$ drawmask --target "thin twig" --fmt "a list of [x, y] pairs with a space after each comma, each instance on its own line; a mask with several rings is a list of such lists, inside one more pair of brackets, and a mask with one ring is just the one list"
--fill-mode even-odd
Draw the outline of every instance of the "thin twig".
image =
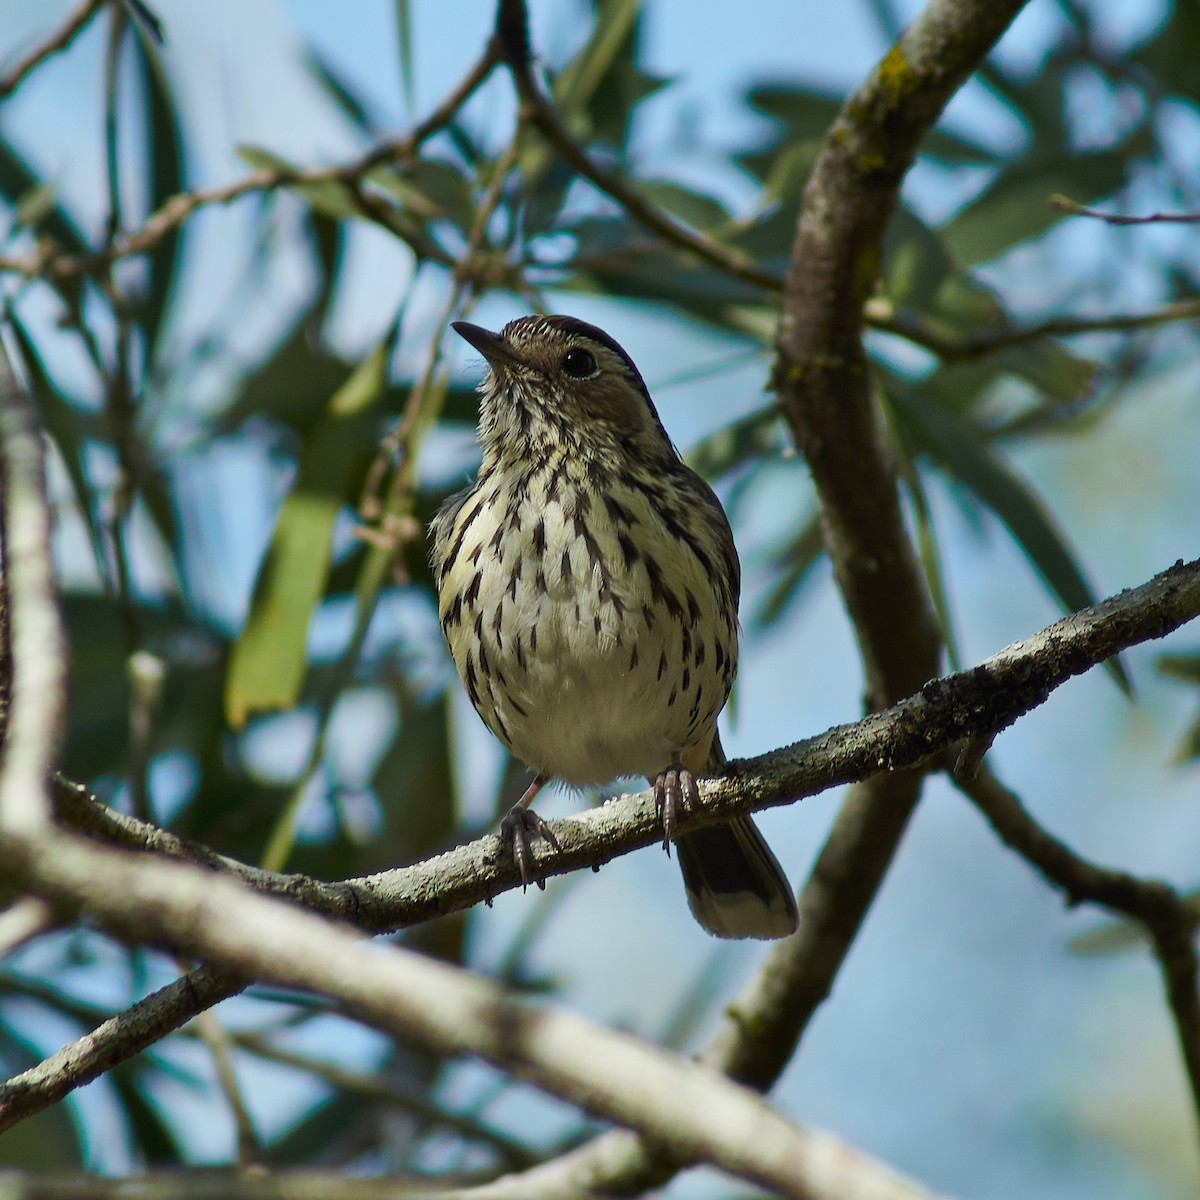
[[782, 281], [762, 268], [753, 258], [682, 225], [643, 197], [620, 177], [597, 164], [563, 125], [532, 77], [527, 15], [523, 0], [501, 0], [497, 34], [504, 60], [511, 74], [521, 103], [520, 121], [536, 128], [569, 166], [616, 202], [638, 224], [672, 244], [687, 250], [734, 277], [767, 289], [778, 290]]
[[1059, 317], [1029, 326], [1010, 325], [1002, 329], [962, 338], [944, 337], [926, 322], [904, 315], [893, 315], [887, 306], [874, 299], [866, 304], [866, 323], [873, 329], [898, 336], [929, 350], [947, 362], [971, 361], [1001, 350], [1049, 337], [1063, 337], [1094, 333], [1128, 331], [1178, 321], [1200, 319], [1200, 298], [1191, 298], [1173, 302], [1151, 312], [1110, 314], [1091, 317]]
[[233, 1044], [231, 1036], [210, 1008], [196, 1015], [194, 1025], [197, 1035], [207, 1048], [212, 1058], [219, 1088], [224, 1096], [234, 1122], [236, 1144], [236, 1161], [243, 1167], [261, 1162], [263, 1149], [237, 1074], [232, 1052]]
[[142, 1052], [219, 1002], [238, 994], [246, 985], [230, 972], [206, 965], [156, 991], [32, 1067], [0, 1085], [0, 1132], [66, 1097], [71, 1092]]
[[[403, 138], [389, 140], [351, 163], [321, 168], [297, 169], [286, 167], [259, 170], [239, 180], [212, 188], [180, 193], [166, 200], [139, 228], [114, 238], [103, 250], [88, 254], [60, 254], [46, 241], [28, 258], [0, 257], [0, 270], [19, 274], [28, 279], [43, 278], [60, 283], [95, 272], [121, 259], [151, 250], [200, 208], [227, 204], [249, 194], [312, 184], [341, 183], [354, 188], [368, 215], [390, 227], [388, 206], [360, 186], [371, 169], [388, 162], [405, 162], [411, 158], [425, 141], [446, 126], [490, 73], [498, 61], [495, 47], [490, 43], [479, 60], [437, 109]], [[436, 248], [422, 244], [421, 249], [427, 256], [437, 256]]]
[[1146, 215], [1128, 215], [1109, 213], [1088, 207], [1061, 194], [1055, 194], [1050, 197], [1050, 204], [1057, 210], [1070, 215], [1097, 219], [1111, 225], [1135, 225], [1177, 223], [1182, 224], [1193, 224], [1200, 223], [1200, 212], [1188, 212], [1180, 213], [1158, 212]]
[[[1043, 702], [1059, 684], [1132, 645], [1161, 636], [1200, 615], [1200, 563], [1178, 564], [1153, 580], [1064, 619], [963, 672], [934, 682], [895, 706], [793, 746], [729, 764], [723, 777], [702, 783], [700, 802], [681, 817], [681, 832], [752, 809], [791, 802], [843, 783], [877, 778], [876, 800], [903, 781], [902, 770], [929, 762], [969, 735], [988, 736]], [[249, 886], [376, 934], [460, 910], [522, 884], [516, 866], [496, 852], [496, 837], [489, 836], [412, 866], [332, 884], [248, 868], [111, 810], [64, 785], [60, 790], [60, 820], [119, 847], [142, 847], [156, 856], [206, 864], [213, 879], [230, 874]], [[0, 1088], [0, 1131], [153, 1043], [207, 1007], [241, 990], [235, 975], [207, 967], [151, 996]], [[757, 1080], [791, 1056], [777, 1047], [769, 1062], [751, 1061], [744, 1030], [755, 1029], [760, 1040], [777, 1036], [770, 1013], [786, 1009], [779, 1021], [794, 1022], [792, 993], [800, 981], [823, 981], [805, 1003], [809, 1012], [822, 1000], [860, 916], [836, 902], [845, 892], [831, 886], [821, 908], [823, 935], [809, 949], [820, 958], [821, 970], [815, 973], [784, 956], [760, 1000], [741, 999], [730, 1023], [739, 1031], [723, 1042], [718, 1057], [737, 1066], [740, 1077]], [[595, 866], [634, 849], [658, 843], [662, 833], [651, 793], [646, 791], [553, 823], [562, 850], [543, 869], [554, 874]], [[836, 879], [863, 869], [864, 857], [845, 848], [862, 844], [867, 857], [881, 853], [866, 835], [874, 826], [869, 822], [838, 840]]]
[[397, 1108], [414, 1116], [426, 1125], [451, 1130], [464, 1138], [487, 1146], [511, 1166], [523, 1167], [531, 1165], [538, 1158], [523, 1143], [470, 1117], [435, 1106], [424, 1096], [412, 1095], [387, 1083], [380, 1071], [356, 1072], [329, 1060], [279, 1046], [260, 1033], [227, 1033], [233, 1045], [260, 1058], [316, 1076], [337, 1090]]
[[58, 29], [46, 40], [33, 48], [6, 71], [0, 78], [0, 99], [6, 98], [18, 87], [25, 77], [47, 59], [67, 48], [76, 36], [110, 0], [83, 0]]

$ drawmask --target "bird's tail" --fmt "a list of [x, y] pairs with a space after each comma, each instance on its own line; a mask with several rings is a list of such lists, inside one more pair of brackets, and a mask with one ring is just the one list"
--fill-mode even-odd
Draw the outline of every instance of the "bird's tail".
[[[780, 864], [750, 816], [740, 816], [722, 824], [709, 826], [680, 837], [675, 843], [689, 903], [696, 920], [709, 932], [719, 937], [772, 939], [786, 936], [798, 929], [799, 917], [795, 896]], [[707, 765], [710, 770], [725, 764], [726, 759], [718, 737], [714, 738]]]

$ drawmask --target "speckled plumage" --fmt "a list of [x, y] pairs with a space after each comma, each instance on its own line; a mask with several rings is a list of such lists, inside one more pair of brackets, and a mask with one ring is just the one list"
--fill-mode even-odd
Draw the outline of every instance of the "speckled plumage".
[[[582, 787], [637, 773], [654, 780], [673, 766], [697, 773], [707, 765], [717, 722], [736, 673], [739, 564], [727, 519], [711, 488], [680, 459], [665, 432], [638, 370], [622, 349], [601, 330], [569, 317], [522, 317], [495, 335], [471, 326], [455, 326], [490, 362], [481, 393], [479, 432], [484, 457], [474, 486], [447, 503], [434, 521], [432, 555], [442, 629], [464, 686], [482, 719], [514, 755], [544, 776]], [[778, 864], [745, 817], [728, 828], [754, 840], [779, 875]]]

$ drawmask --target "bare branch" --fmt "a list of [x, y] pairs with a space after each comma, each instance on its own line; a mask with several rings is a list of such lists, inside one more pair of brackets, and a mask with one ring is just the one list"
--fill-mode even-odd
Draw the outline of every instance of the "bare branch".
[[65, 694], [64, 636], [61, 625], [51, 563], [49, 513], [45, 503], [43, 449], [36, 410], [15, 377], [6, 351], [0, 342], [0, 493], [3, 497], [5, 602], [8, 610], [4, 616], [9, 645], [11, 676], [0, 785], [0, 829], [32, 831], [48, 823], [50, 812], [47, 781], [60, 734]]
[[1158, 212], [1147, 215], [1126, 215], [1109, 213], [1087, 207], [1072, 199], [1060, 194], [1055, 194], [1049, 198], [1051, 206], [1060, 211], [1070, 215], [1097, 219], [1111, 225], [1135, 225], [1173, 223], [1191, 224], [1200, 223], [1200, 212], [1176, 213]]
[[0, 912], [0, 961], [23, 944], [53, 929], [56, 924], [53, 911], [39, 898], [28, 896], [18, 898]]
[[[709, 1054], [742, 1078], [765, 1087], [781, 1069], [813, 1010], [824, 999], [865, 909], [857, 878], [879, 879], [895, 837], [875, 837], [887, 818], [902, 825], [911, 802], [912, 777], [906, 770], [935, 760], [966, 737], [989, 738], [1044, 701], [1063, 682], [1136, 643], [1165, 635], [1200, 614], [1200, 561], [1176, 565], [1147, 583], [1064, 619], [961, 673], [933, 681], [900, 704], [781, 750], [728, 764], [722, 777], [701, 783], [701, 801], [680, 818], [681, 832], [748, 810], [788, 803], [839, 784], [869, 780], [866, 791], [851, 796], [821, 855], [822, 866], [801, 894], [802, 933], [774, 950], [764, 975], [733, 1010], [730, 1026]], [[375, 934], [469, 907], [520, 884], [518, 870], [491, 835], [412, 866], [334, 884], [246, 867], [91, 801], [83, 790], [59, 788], [60, 818], [99, 839], [208, 867], [210, 878], [230, 874], [246, 887], [291, 901]], [[0, 1087], [0, 1128], [61, 1098], [68, 1091], [139, 1051], [209, 1006], [241, 990], [235, 973], [203, 968], [94, 1030], [86, 1038]], [[546, 876], [593, 866], [661, 840], [661, 830], [651, 792], [643, 792], [552, 823], [562, 849], [541, 866]], [[760, 1045], [741, 1044], [746, 1029], [755, 1029]]]
[[874, 299], [867, 302], [866, 323], [871, 328], [898, 336], [931, 351], [947, 362], [971, 361], [1001, 350], [1050, 337], [1063, 337], [1094, 333], [1128, 331], [1173, 322], [1200, 319], [1200, 300], [1190, 298], [1173, 302], [1151, 312], [1110, 314], [1091, 317], [1061, 317], [1026, 326], [1010, 326], [991, 332], [984, 332], [964, 338], [947, 338], [927, 323], [909, 316], [891, 314], [890, 307]]
[[[439, 1055], [471, 1054], [595, 1114], [638, 1130], [683, 1161], [706, 1161], [791, 1198], [838, 1197], [854, 1191], [840, 1143], [827, 1135], [801, 1130], [773, 1111], [760, 1096], [681, 1056], [628, 1035], [599, 1028], [565, 1011], [530, 1006], [499, 984], [393, 945], [363, 946], [359, 935], [285, 903], [248, 893], [239, 884], [185, 864], [156, 860], [106, 848], [69, 833], [15, 829], [0, 845], [0, 863], [20, 885], [41, 895], [66, 915], [83, 914], [119, 937], [171, 946], [176, 952], [227, 964], [240, 975], [334, 997], [372, 1026]], [[875, 1163], [876, 1196], [904, 1195], [905, 1180]]]
[[972, 780], [956, 779], [957, 785], [979, 810], [1001, 840], [1062, 892], [1072, 906], [1086, 901], [1138, 922], [1147, 932], [1162, 972], [1165, 989], [1191, 1090], [1196, 1119], [1200, 1127], [1200, 968], [1195, 943], [1198, 918], [1175, 889], [1163, 881], [1139, 878], [1128, 873], [1090, 863], [1040, 826], [1022, 804], [1019, 797], [1001, 783], [986, 767]]
[[69, 1093], [144, 1050], [190, 1021], [199, 1013], [240, 992], [244, 986], [232, 973], [205, 966], [157, 991], [39, 1063], [0, 1086], [0, 1132], [66, 1097]]
[[83, 0], [77, 7], [47, 40], [36, 46], [11, 66], [0, 78], [0, 99], [6, 98], [20, 85], [24, 78], [48, 58], [67, 48], [77, 35], [110, 0]]

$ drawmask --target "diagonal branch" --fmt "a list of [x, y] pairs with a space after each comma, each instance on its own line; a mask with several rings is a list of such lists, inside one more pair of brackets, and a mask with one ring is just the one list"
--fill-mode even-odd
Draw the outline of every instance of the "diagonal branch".
[[[1064, 619], [965, 671], [933, 682], [887, 710], [757, 758], [732, 761], [721, 778], [701, 783], [701, 803], [679, 818], [682, 832], [752, 809], [785, 804], [841, 784], [865, 780], [873, 790], [910, 777], [908, 769], [932, 762], [966, 737], [986, 740], [1041, 703], [1061, 684], [1140, 641], [1161, 637], [1200, 615], [1200, 561], [1176, 565], [1147, 583]], [[249, 889], [299, 905], [372, 934], [392, 930], [475, 905], [521, 884], [518, 871], [491, 835], [409, 867], [334, 883], [247, 867], [146, 823], [121, 815], [60, 781], [57, 791], [60, 820], [97, 842], [204, 867], [209, 877], [228, 876]], [[857, 844], [862, 814], [855, 808], [850, 833], [834, 832], [823, 854], [827, 874], [817, 875], [802, 893], [802, 933], [775, 949], [761, 978], [741, 1001], [707, 1059], [759, 1087], [770, 1085], [826, 991], [853, 935], [858, 909], [840, 904], [855, 872], [880, 868], [873, 849]], [[210, 965], [171, 985], [0, 1088], [0, 1129], [49, 1104], [166, 1035], [205, 1008], [241, 990], [236, 974]], [[628, 796], [551, 824], [562, 850], [541, 867], [547, 876], [595, 866], [660, 841], [661, 830], [651, 792]]]
[[233, 880], [214, 877], [196, 867], [119, 852], [52, 828], [32, 831], [0, 825], [0, 863], [19, 884], [43, 896], [65, 915], [86, 916], [120, 937], [172, 947], [177, 952], [227, 964], [239, 974], [334, 997], [371, 1026], [442, 1056], [473, 1055], [595, 1114], [639, 1130], [676, 1158], [708, 1161], [740, 1177], [799, 1200], [862, 1194], [861, 1176], [870, 1180], [869, 1195], [919, 1197], [923, 1192], [880, 1163], [845, 1154], [837, 1138], [800, 1128], [773, 1111], [761, 1096], [685, 1058], [627, 1034], [610, 1031], [559, 1009], [531, 1006], [502, 985], [396, 946], [363, 946], [358, 934], [273, 898], [250, 895]]
[[498, 14], [496, 39], [505, 63], [509, 69], [521, 104], [520, 120], [538, 130], [568, 166], [611, 198], [639, 225], [671, 244], [685, 249], [733, 277], [767, 289], [777, 290], [780, 286], [779, 278], [759, 265], [753, 258], [682, 225], [646, 199], [614, 172], [605, 169], [595, 162], [570, 134], [532, 77], [527, 12], [524, 0], [501, 0]]
[[83, 0], [54, 33], [43, 42], [34, 47], [7, 70], [0, 78], [0, 100], [6, 98], [17, 89], [26, 76], [47, 59], [67, 48], [78, 34], [110, 0]]

